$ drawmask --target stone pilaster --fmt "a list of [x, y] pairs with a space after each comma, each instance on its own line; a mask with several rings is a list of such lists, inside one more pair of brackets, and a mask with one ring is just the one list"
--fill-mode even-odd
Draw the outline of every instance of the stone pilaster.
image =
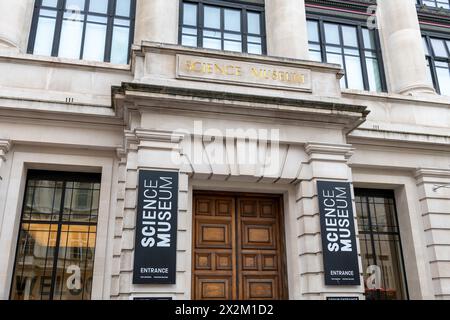
[[422, 215], [427, 248], [435, 296], [436, 299], [450, 299], [450, 169], [418, 169], [416, 172], [416, 178], [420, 202], [420, 206]]
[[267, 44], [267, 52], [269, 56], [273, 56], [309, 60], [308, 42], [305, 5], [304, 0], [266, 0], [265, 5]]
[[417, 13], [415, 0], [398, 0], [394, 1], [378, 1], [378, 26], [380, 29], [380, 34], [384, 47], [384, 59], [386, 72], [391, 91], [396, 93], [407, 94], [434, 93], [432, 85], [428, 80], [426, 67], [425, 54]]
[[128, 299], [132, 296], [150, 296], [154, 295], [171, 297], [175, 299], [189, 299], [190, 285], [190, 260], [191, 241], [190, 226], [186, 224], [190, 221], [190, 212], [188, 202], [188, 177], [186, 173], [180, 172], [178, 201], [179, 201], [178, 215], [177, 254], [177, 273], [175, 285], [133, 285], [132, 281], [135, 228], [137, 202], [138, 173], [140, 169], [155, 170], [180, 170], [181, 165], [179, 145], [184, 136], [172, 133], [172, 132], [138, 129], [125, 132], [127, 149], [120, 153], [121, 161], [119, 165], [119, 189], [117, 199], [117, 205], [113, 266], [113, 274], [111, 295], [113, 299]]
[[178, 36], [179, 0], [137, 0], [135, 33], [135, 38], [134, 43], [140, 45], [142, 41], [150, 41], [171, 44], [178, 44]]
[[27, 40], [29, 32], [32, 11], [34, 6], [34, 0], [15, 0], [13, 1], [0, 1], [0, 49], [12, 49], [19, 52], [26, 52]]
[[[317, 180], [326, 180], [347, 182], [351, 181], [351, 171], [348, 165], [348, 159], [351, 155], [353, 150], [350, 145], [337, 145], [313, 143], [309, 143], [304, 147], [309, 156], [309, 160], [302, 169], [301, 181], [297, 186], [296, 192], [298, 236], [298, 258], [300, 277], [301, 295], [307, 299], [324, 299], [329, 295], [345, 295], [358, 296], [361, 298], [364, 291], [361, 278], [361, 286], [325, 286], [322, 248], [320, 226], [320, 218], [318, 202], [317, 185]], [[359, 242], [357, 246], [359, 253]], [[357, 225], [356, 218], [355, 219], [355, 225]]]

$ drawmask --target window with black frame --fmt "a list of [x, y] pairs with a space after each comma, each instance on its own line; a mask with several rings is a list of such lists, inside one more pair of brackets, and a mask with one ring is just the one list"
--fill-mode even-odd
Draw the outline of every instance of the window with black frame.
[[89, 300], [91, 296], [99, 205], [100, 187], [100, 174], [68, 173], [59, 172], [37, 171], [31, 170], [28, 174], [23, 206], [10, 298], [14, 300]]
[[377, 32], [362, 25], [346, 24], [333, 21], [327, 21], [322, 19], [308, 18], [307, 22], [310, 59], [316, 61], [340, 64], [345, 71], [345, 75], [341, 80], [341, 85], [343, 88], [356, 89], [377, 92], [381, 92], [386, 90], [381, 54], [381, 50]]
[[443, 95], [450, 96], [450, 38], [446, 39], [441, 38], [428, 35], [423, 35], [423, 38], [429, 74], [430, 83], [432, 82], [437, 92]]
[[36, 0], [28, 50], [30, 54], [115, 63], [116, 64], [128, 64], [134, 31], [135, 7], [135, 0]]
[[450, 9], [450, 0], [417, 0], [417, 4], [419, 5], [423, 5], [431, 7], [439, 8]]
[[409, 298], [407, 289], [399, 227], [393, 191], [383, 190], [355, 189], [355, 200], [358, 223], [360, 247], [364, 278], [366, 300], [400, 300]]
[[192, 1], [182, 1], [180, 13], [180, 32], [179, 41], [181, 45], [186, 46], [246, 53], [257, 54], [265, 54], [264, 6], [252, 4], [245, 4], [240, 2], [209, 0], [194, 0]]

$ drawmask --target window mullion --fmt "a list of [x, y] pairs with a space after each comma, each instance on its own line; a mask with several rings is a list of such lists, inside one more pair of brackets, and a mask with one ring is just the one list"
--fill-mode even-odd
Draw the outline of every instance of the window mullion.
[[[105, 38], [105, 44], [104, 61], [106, 62], [110, 62], [111, 60], [112, 40], [113, 36], [114, 24], [115, 13], [117, 4], [117, 0], [111, 0], [108, 2], [107, 19], [107, 26]], [[130, 21], [130, 32], [132, 27], [132, 26]]]
[[319, 29], [319, 43], [321, 50], [322, 61], [324, 62], [328, 62], [326, 48], [326, 43], [324, 27], [324, 23], [322, 19], [320, 19], [319, 21], [318, 19]]
[[359, 45], [360, 61], [362, 69], [362, 71], [363, 85], [365, 90], [370, 91], [370, 86], [368, 77], [368, 73], [366, 60], [365, 53], [365, 48], [362, 33], [362, 28], [359, 24], [357, 27], [357, 40]]
[[[247, 9], [245, 8], [244, 7], [241, 11], [241, 27], [242, 47], [242, 52], [247, 53], [248, 53], [248, 46], [247, 42], [248, 38], [248, 18]], [[260, 26], [260, 31], [261, 29], [261, 24]], [[262, 47], [261, 50], [262, 52]]]
[[198, 22], [198, 29], [197, 27], [198, 33], [198, 40], [197, 38], [198, 47], [201, 48], [203, 47], [203, 36], [204, 18], [204, 7], [203, 3], [199, 3], [198, 6], [198, 19], [197, 24]]
[[83, 60], [84, 52], [84, 48], [85, 40], [87, 25], [87, 18], [89, 10], [91, 0], [86, 0], [85, 4], [83, 22], [83, 28], [81, 42], [79, 56], [80, 61], [82, 58]]
[[[58, 259], [60, 247], [61, 234], [62, 224], [64, 209], [65, 196], [66, 190], [66, 185], [67, 181], [65, 180], [64, 180], [62, 188], [60, 207], [59, 219], [57, 225], [57, 235], [55, 243], [55, 247], [53, 263], [52, 276], [51, 286], [49, 299], [52, 300], [54, 299], [54, 292], [56, 283], [57, 275], [57, 269]], [[48, 245], [50, 246], [50, 241]], [[50, 232], [51, 234], [51, 229]]]
[[345, 73], [345, 78], [346, 88], [349, 88], [348, 79], [348, 74], [346, 66], [346, 58], [344, 44], [343, 34], [342, 25], [340, 24], [338, 24], [338, 28], [340, 41], [340, 46], [342, 58], [342, 68], [344, 69]]
[[224, 44], [225, 30], [225, 16], [224, 11], [226, 10], [222, 7], [220, 7], [220, 17], [221, 21], [220, 24], [221, 42], [221, 49], [223, 52], [224, 48]]
[[59, 0], [58, 3], [57, 11], [57, 15], [55, 25], [55, 32], [53, 41], [52, 56], [57, 57], [59, 53], [60, 38], [61, 36], [62, 28], [64, 17], [65, 9], [67, 0]]

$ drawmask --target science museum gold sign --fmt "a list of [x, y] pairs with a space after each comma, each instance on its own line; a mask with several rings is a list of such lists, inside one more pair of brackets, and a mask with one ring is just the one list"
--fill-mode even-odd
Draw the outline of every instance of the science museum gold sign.
[[177, 78], [184, 79], [199, 80], [222, 83], [237, 84], [251, 86], [255, 86], [290, 89], [290, 90], [311, 91], [311, 71], [306, 69], [297, 68], [266, 64], [220, 59], [205, 58], [197, 56], [177, 55]]

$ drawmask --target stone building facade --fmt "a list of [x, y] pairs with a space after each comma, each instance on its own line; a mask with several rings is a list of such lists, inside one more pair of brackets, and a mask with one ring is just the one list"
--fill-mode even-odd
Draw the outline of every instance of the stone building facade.
[[[158, 298], [183, 299], [323, 299], [346, 296], [362, 299], [450, 299], [450, 13], [447, 1], [381, 0], [376, 1], [304, 0], [140, 0], [92, 1], [76, 0], [19, 0], [0, 1], [0, 299], [113, 299]], [[133, 279], [140, 171], [179, 172], [176, 238], [176, 282], [171, 284], [137, 284]], [[360, 285], [326, 285], [317, 181], [351, 182]]]

